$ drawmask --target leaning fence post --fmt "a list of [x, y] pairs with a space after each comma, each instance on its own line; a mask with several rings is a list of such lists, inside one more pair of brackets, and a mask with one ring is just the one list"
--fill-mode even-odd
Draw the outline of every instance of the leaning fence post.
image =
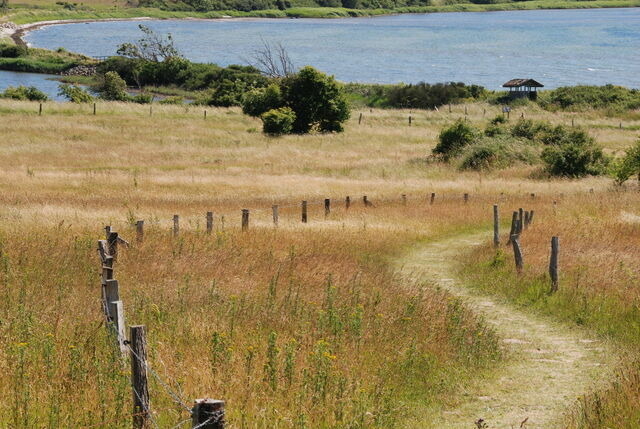
[[192, 429], [224, 429], [225, 419], [224, 401], [220, 400], [206, 399], [196, 399], [195, 404], [191, 411], [192, 419]]
[[144, 239], [144, 220], [138, 220], [136, 223], [136, 238], [138, 243], [142, 243]]
[[179, 232], [179, 214], [178, 216], [177, 214], [173, 216], [173, 234], [174, 236], [178, 236]]
[[557, 292], [558, 288], [558, 269], [559, 247], [559, 237], [553, 236], [551, 240], [551, 251], [549, 267], [549, 272], [551, 280], [551, 293]]
[[109, 255], [112, 256], [114, 261], [117, 261], [118, 249], [118, 233], [114, 231], [109, 227], [109, 231], [107, 240], [108, 248]]
[[301, 219], [302, 223], [307, 223], [307, 218], [308, 220], [307, 213], [307, 201], [305, 200], [304, 199], [301, 203]]
[[145, 429], [149, 426], [150, 412], [150, 406], [147, 375], [147, 348], [144, 325], [130, 326], [131, 377], [131, 381], [133, 394], [133, 425], [134, 429]]
[[324, 209], [325, 217], [329, 216], [330, 212], [330, 199], [325, 199], [324, 202]]
[[273, 222], [275, 226], [278, 226], [279, 219], [278, 206], [279, 205], [272, 205], [272, 212]]
[[209, 211], [206, 214], [206, 230], [207, 234], [211, 234], [213, 229], [213, 212]]
[[241, 227], [242, 231], [247, 231], [249, 227], [249, 209], [242, 209], [242, 214]]
[[494, 231], [494, 235], [493, 240], [495, 248], [496, 247], [498, 247], [500, 243], [499, 232], [499, 208], [497, 204], [496, 204], [494, 205], [493, 206], [493, 211]]
[[519, 274], [523, 271], [523, 257], [519, 240], [520, 234], [515, 234], [511, 236], [511, 242], [513, 247], [516, 269]]
[[512, 240], [512, 236], [517, 233], [518, 213], [517, 211], [514, 211], [512, 215], [512, 219], [511, 224], [508, 241], [507, 240], [507, 245], [511, 244]]

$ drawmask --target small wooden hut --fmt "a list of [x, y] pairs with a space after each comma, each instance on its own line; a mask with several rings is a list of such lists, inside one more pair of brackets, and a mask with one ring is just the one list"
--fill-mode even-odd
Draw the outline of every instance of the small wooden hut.
[[502, 85], [505, 88], [509, 88], [509, 96], [512, 98], [528, 98], [534, 101], [537, 97], [537, 88], [541, 88], [545, 86], [533, 79], [513, 79], [506, 82]]

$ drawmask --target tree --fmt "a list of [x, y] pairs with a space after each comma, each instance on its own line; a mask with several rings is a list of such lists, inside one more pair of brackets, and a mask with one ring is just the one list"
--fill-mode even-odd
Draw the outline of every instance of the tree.
[[59, 90], [58, 95], [63, 96], [72, 102], [77, 103], [87, 103], [93, 101], [93, 98], [88, 92], [76, 85], [64, 84], [64, 83], [59, 85]]
[[634, 175], [637, 175], [639, 183], [640, 181], [640, 139], [635, 144], [635, 145], [628, 149], [625, 155], [617, 164], [614, 170], [616, 184], [621, 185]]
[[101, 99], [115, 101], [127, 101], [129, 97], [126, 91], [126, 83], [117, 72], [110, 71], [110, 72], [105, 73], [103, 80], [93, 89], [100, 94]]
[[269, 110], [260, 116], [263, 122], [263, 133], [271, 135], [279, 135], [291, 133], [293, 124], [296, 116], [292, 109], [285, 107], [282, 108]]
[[608, 161], [600, 147], [596, 145], [591, 137], [586, 142], [579, 139], [574, 141], [566, 140], [559, 144], [549, 146], [544, 149], [541, 156], [546, 166], [547, 171], [554, 176], [571, 177], [575, 178], [582, 177], [589, 175], [598, 175], [603, 173], [607, 165]]
[[251, 116], [258, 117], [270, 110], [282, 107], [283, 103], [280, 87], [274, 83], [265, 88], [260, 88], [251, 90], [244, 94], [242, 106], [244, 113]]
[[314, 129], [323, 132], [339, 132], [343, 130], [342, 124], [349, 118], [350, 114], [349, 108], [342, 88], [334, 78], [318, 71], [312, 67], [306, 66], [296, 73], [281, 80], [281, 88], [284, 105], [290, 108], [295, 112], [296, 118], [292, 129], [293, 133], [307, 133]]
[[135, 43], [123, 43], [118, 49], [116, 54], [131, 58], [154, 62], [160, 62], [172, 58], [181, 58], [182, 56], [177, 48], [175, 47], [172, 35], [169, 33], [166, 38], [159, 35], [149, 28], [141, 24], [138, 26], [145, 35]]
[[262, 39], [262, 47], [254, 52], [255, 67], [261, 71], [265, 75], [272, 78], [283, 78], [294, 73], [295, 68], [286, 50], [281, 43], [279, 43], [272, 45]]

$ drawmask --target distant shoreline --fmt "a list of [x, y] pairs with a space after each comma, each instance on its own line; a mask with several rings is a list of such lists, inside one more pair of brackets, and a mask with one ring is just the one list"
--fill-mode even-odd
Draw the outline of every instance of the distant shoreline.
[[[284, 10], [261, 10], [249, 12], [231, 11], [189, 12], [172, 12], [146, 8], [131, 8], [116, 12], [50, 11], [40, 11], [42, 15], [31, 15], [22, 18], [19, 13], [5, 17], [24, 24], [14, 26], [15, 28], [0, 27], [0, 36], [10, 37], [18, 45], [27, 46], [23, 38], [26, 33], [46, 26], [78, 23], [161, 20], [196, 20], [200, 21], [241, 20], [312, 18], [323, 18], [327, 19], [369, 17], [403, 14], [451, 13], [462, 12], [488, 12], [542, 10], [566, 10], [640, 7], [640, 0], [608, 0], [584, 2], [561, 0], [534, 0], [525, 2], [488, 4], [460, 4], [441, 6], [408, 7], [395, 9], [355, 9], [333, 8], [296, 8]], [[59, 19], [39, 19], [46, 16], [59, 17]], [[29, 22], [32, 17], [35, 21]]]

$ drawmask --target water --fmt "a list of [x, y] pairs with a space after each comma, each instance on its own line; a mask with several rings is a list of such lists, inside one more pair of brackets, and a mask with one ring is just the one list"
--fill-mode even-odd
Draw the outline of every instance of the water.
[[54, 80], [56, 77], [55, 75], [39, 74], [27, 73], [4, 71], [0, 71], [0, 91], [4, 91], [8, 86], [16, 87], [21, 85], [24, 86], [34, 86], [48, 95], [51, 100], [61, 101], [66, 100], [58, 95], [58, 88], [59, 82]]
[[[146, 25], [162, 34], [171, 32], [184, 55], [191, 60], [201, 62], [214, 62], [222, 65], [248, 63], [263, 39], [269, 42], [282, 42], [297, 66], [310, 64], [345, 81], [393, 83], [461, 81], [498, 89], [507, 79], [529, 77], [539, 80], [548, 88], [566, 85], [612, 83], [632, 87], [640, 87], [640, 8], [624, 9], [552, 10], [479, 13], [421, 14], [345, 19], [284, 19], [188, 21], [170, 20], [146, 21]], [[26, 40], [34, 46], [54, 49], [60, 47], [94, 56], [112, 55], [120, 43], [136, 40], [141, 36], [137, 22], [98, 22], [44, 27], [27, 35]]]

